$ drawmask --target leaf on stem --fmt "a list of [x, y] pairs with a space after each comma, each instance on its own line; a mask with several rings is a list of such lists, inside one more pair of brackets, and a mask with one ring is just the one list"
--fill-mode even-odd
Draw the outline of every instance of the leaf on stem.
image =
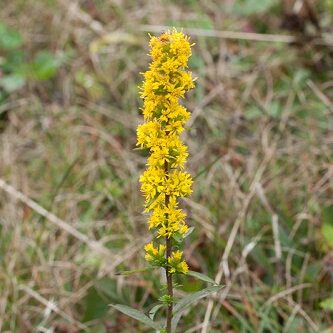
[[157, 193], [154, 198], [153, 198], [146, 204], [144, 208], [147, 209], [156, 201], [160, 194], [161, 193]]
[[182, 315], [182, 312], [189, 307], [195, 302], [213, 293], [218, 291], [224, 287], [223, 285], [220, 285], [216, 286], [211, 286], [204, 289], [198, 292], [194, 293], [192, 293], [186, 296], [177, 303], [175, 305], [173, 310], [174, 316], [172, 319], [172, 324], [171, 331], [174, 332], [180, 319]]
[[189, 270], [186, 274], [186, 275], [194, 277], [206, 282], [213, 283], [211, 284], [216, 284], [216, 282], [214, 280], [207, 276], [201, 273]]
[[159, 325], [143, 313], [131, 307], [125, 306], [126, 305], [114, 304], [110, 304], [110, 306], [114, 307], [114, 308], [123, 313], [143, 323], [156, 330], [157, 331], [161, 330], [160, 329]]
[[165, 306], [165, 304], [159, 304], [155, 306], [149, 311], [149, 315], [150, 319], [152, 319], [153, 320], [155, 315], [158, 310]]

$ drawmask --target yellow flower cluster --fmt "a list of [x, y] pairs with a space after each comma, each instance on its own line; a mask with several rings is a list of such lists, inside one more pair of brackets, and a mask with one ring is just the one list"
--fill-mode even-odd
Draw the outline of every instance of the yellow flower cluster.
[[148, 243], [144, 248], [146, 252], [146, 254], [145, 259], [149, 262], [153, 262], [154, 265], [159, 266], [164, 266], [166, 262], [165, 254], [166, 246], [162, 245], [159, 245], [159, 248], [155, 248], [153, 245], [153, 243]]
[[182, 260], [182, 254], [184, 254], [180, 251], [176, 251], [178, 252], [172, 252], [172, 257], [169, 257], [168, 260], [168, 264], [169, 264], [171, 268], [169, 273], [182, 272], [186, 274], [188, 271], [188, 266], [185, 261]]
[[[145, 212], [152, 211], [149, 221], [149, 228], [157, 228], [158, 237], [170, 238], [176, 234], [185, 237], [188, 228], [185, 222], [186, 215], [178, 206], [177, 198], [188, 196], [192, 192], [191, 188], [192, 182], [191, 176], [183, 170], [188, 155], [187, 148], [178, 136], [184, 131], [184, 126], [190, 115], [184, 107], [179, 104], [179, 98], [184, 96], [185, 92], [194, 87], [191, 72], [186, 71], [188, 59], [191, 54], [191, 47], [188, 37], [175, 29], [162, 34], [160, 37], [151, 37], [150, 45], [151, 49], [150, 55], [153, 60], [144, 76], [145, 80], [142, 87], [141, 96], [144, 100], [143, 112], [145, 123], [137, 127], [137, 145], [150, 151], [146, 170], [140, 178], [142, 184], [141, 189], [145, 196]], [[165, 260], [171, 268], [170, 273], [180, 272], [185, 273], [189, 270], [187, 264], [182, 259], [182, 252], [178, 251], [171, 254], [173, 255]], [[145, 247], [147, 261], [161, 262], [160, 253], [166, 250], [162, 247], [156, 249], [151, 242]]]

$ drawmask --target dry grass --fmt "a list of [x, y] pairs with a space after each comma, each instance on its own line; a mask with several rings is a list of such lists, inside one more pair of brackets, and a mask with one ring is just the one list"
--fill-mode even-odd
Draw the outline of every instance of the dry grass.
[[[142, 121], [137, 87], [148, 62], [147, 25], [176, 25], [208, 30], [206, 35], [193, 30], [192, 39], [196, 44], [190, 66], [197, 78], [197, 87], [184, 102], [192, 112], [191, 129], [184, 137], [191, 150], [187, 170], [196, 178], [193, 196], [184, 203], [189, 215], [189, 224], [196, 227], [187, 246], [187, 258], [193, 270], [199, 270], [227, 286], [214, 300], [202, 301], [183, 321], [179, 332], [322, 332], [333, 325], [331, 313], [320, 308], [319, 302], [331, 296], [332, 282], [321, 260], [332, 250], [321, 233], [322, 209], [332, 204], [333, 182], [332, 126], [333, 92], [332, 45], [305, 45], [296, 47], [284, 42], [261, 42], [258, 34], [248, 41], [246, 31], [259, 32], [265, 30], [281, 39], [287, 33], [278, 29], [279, 10], [276, 6], [265, 12], [246, 17], [232, 12], [233, 1], [226, 1], [224, 6], [214, 1], [73, 1], [55, 0], [43, 1], [3, 0], [4, 6], [0, 13], [0, 21], [20, 31], [25, 40], [24, 49], [30, 60], [38, 50], [45, 49], [66, 59], [53, 78], [47, 81], [29, 80], [23, 88], [11, 94], [0, 107], [8, 118], [3, 118], [0, 145], [0, 332], [76, 332], [78, 328], [90, 333], [111, 332], [148, 332], [146, 329], [108, 308], [107, 303], [118, 302], [145, 309], [151, 306], [158, 296], [161, 283], [158, 276], [115, 277], [115, 271], [145, 266], [142, 247], [150, 238], [142, 211], [143, 199], [139, 193], [138, 177], [144, 167], [145, 157], [134, 151], [137, 125]], [[324, 26], [325, 44], [331, 44], [328, 35], [330, 12], [319, 13]], [[185, 291], [195, 291], [202, 285], [191, 279], [182, 281]], [[230, 31], [239, 33], [210, 37], [216, 31]], [[263, 15], [270, 15], [272, 24], [268, 24]]]

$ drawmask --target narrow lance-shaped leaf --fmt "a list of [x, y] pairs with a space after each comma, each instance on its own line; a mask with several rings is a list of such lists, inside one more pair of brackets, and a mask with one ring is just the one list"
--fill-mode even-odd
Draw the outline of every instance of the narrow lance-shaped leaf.
[[124, 305], [116, 304], [110, 304], [110, 306], [114, 307], [114, 308], [123, 313], [143, 323], [156, 330], [157, 331], [161, 330], [160, 329], [159, 325], [152, 320], [143, 313], [135, 309]]
[[217, 285], [219, 286], [211, 286], [204, 289], [198, 292], [190, 294], [186, 296], [182, 299], [175, 305], [173, 310], [174, 316], [172, 319], [172, 326], [171, 331], [174, 332], [181, 317], [184, 310], [189, 307], [195, 302], [213, 293], [218, 291], [223, 288], [225, 287], [221, 285]]
[[149, 311], [149, 317], [153, 320], [155, 315], [158, 310], [165, 306], [165, 304], [159, 304], [155, 306]]
[[189, 294], [179, 301], [174, 307], [174, 313], [183, 311], [193, 303], [200, 299], [201, 299], [207, 296], [212, 293], [216, 292], [221, 289], [225, 287], [221, 285], [217, 285], [219, 286], [211, 286], [204, 289], [198, 292]]
[[186, 274], [187, 275], [200, 279], [200, 280], [214, 284], [216, 284], [216, 282], [214, 280], [207, 276], [201, 273], [189, 270]]
[[144, 208], [147, 209], [155, 202], [160, 195], [160, 193], [157, 193], [154, 198], [153, 198], [146, 204]]

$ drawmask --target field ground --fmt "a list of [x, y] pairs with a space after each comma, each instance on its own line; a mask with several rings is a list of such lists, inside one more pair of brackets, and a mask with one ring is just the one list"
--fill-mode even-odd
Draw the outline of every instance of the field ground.
[[[143, 247], [151, 238], [142, 210], [143, 200], [137, 181], [146, 164], [146, 155], [135, 149], [137, 124], [142, 123], [138, 86], [148, 65], [148, 32], [159, 33], [166, 26], [184, 27], [195, 44], [189, 66], [196, 79], [196, 89], [188, 93], [183, 103], [193, 114], [183, 139], [190, 148], [187, 169], [195, 178], [193, 195], [182, 203], [188, 215], [188, 225], [196, 227], [185, 243], [185, 254], [191, 269], [204, 273], [226, 286], [218, 295], [200, 302], [182, 318], [178, 332], [225, 333], [282, 333], [333, 332], [333, 199], [333, 56], [332, 27], [333, 7], [331, 1], [316, 1], [315, 18], [301, 14], [290, 19], [275, 0], [181, 1], [86, 0], [78, 1], [52, 0], [1, 0], [0, 29], [0, 332], [35, 332], [144, 333], [150, 330], [110, 308], [109, 303], [126, 304], [147, 311], [156, 303], [162, 282], [158, 274], [145, 273], [124, 277], [115, 275], [116, 271], [145, 267]], [[206, 283], [184, 276], [176, 296], [200, 290]], [[283, 17], [298, 24], [298, 31], [291, 31]]]

